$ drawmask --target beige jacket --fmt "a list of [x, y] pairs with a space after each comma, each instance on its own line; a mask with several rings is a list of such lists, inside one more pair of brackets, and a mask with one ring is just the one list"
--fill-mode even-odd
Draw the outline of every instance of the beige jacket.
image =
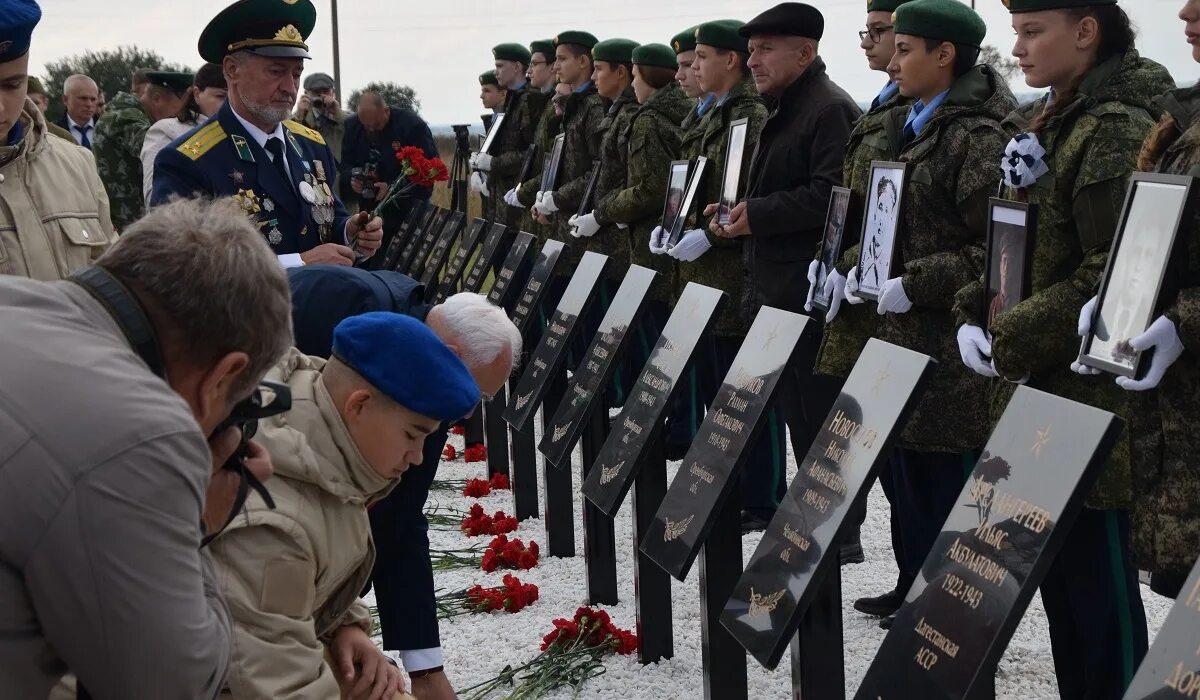
[[340, 626], [357, 624], [370, 631], [370, 616], [358, 597], [369, 576], [375, 558], [366, 504], [396, 483], [376, 475], [357, 450], [320, 377], [324, 361], [292, 350], [266, 379], [289, 385], [293, 395], [290, 413], [261, 422], [257, 438], [270, 451], [276, 475], [266, 484], [278, 507], [270, 511], [258, 495], [252, 492], [244, 514], [210, 545], [221, 585], [235, 622], [234, 655], [222, 698], [333, 700], [340, 696], [336, 675], [324, 660], [325, 645]]
[[44, 116], [28, 99], [20, 121], [26, 131], [21, 145], [0, 147], [0, 274], [10, 274], [47, 281], [62, 279], [97, 258], [115, 238], [106, 191], [99, 178], [91, 152], [63, 139], [49, 137]]

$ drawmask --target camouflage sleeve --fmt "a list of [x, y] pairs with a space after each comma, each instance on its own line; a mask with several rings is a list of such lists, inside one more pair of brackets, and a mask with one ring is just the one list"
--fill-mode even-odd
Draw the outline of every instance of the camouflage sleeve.
[[982, 242], [985, 237], [983, 219], [986, 215], [989, 193], [986, 188], [978, 191], [966, 200], [959, 202], [959, 211], [964, 213], [967, 231], [980, 233], [971, 237], [972, 241], [957, 249], [938, 252], [925, 257], [905, 262], [903, 285], [907, 296], [916, 305], [931, 308], [948, 309], [954, 306], [956, 292], [982, 274], [985, 255]]
[[653, 120], [646, 118], [635, 121], [631, 129], [625, 187], [609, 194], [594, 208], [597, 221], [603, 224], [616, 222], [631, 223], [650, 218], [663, 207], [663, 201], [666, 195], [666, 175], [673, 155], [679, 147], [678, 134], [664, 129], [657, 129]]
[[[601, 148], [605, 132], [598, 127], [605, 117], [605, 110], [601, 100], [587, 100], [586, 105], [587, 112], [580, 126], [585, 134], [586, 153], [584, 157], [589, 164], [601, 158]], [[560, 212], [574, 212], [580, 204], [589, 179], [591, 170], [590, 165], [581, 175], [559, 186], [554, 193], [554, 200]]]
[[850, 271], [858, 265], [861, 251], [861, 243], [855, 243], [848, 248], [845, 248], [843, 253], [836, 265], [837, 272], [844, 276], [848, 275]]
[[[530, 118], [528, 98], [523, 96], [519, 105], [513, 116], [514, 122], [519, 129], [519, 133], [512, 149], [493, 157], [491, 163], [491, 174], [503, 178], [515, 178], [520, 172], [529, 146], [534, 142], [536, 127], [534, 120]], [[506, 119], [506, 126], [513, 127]]]
[[953, 310], [956, 326], [967, 325], [983, 326], [982, 311], [986, 295], [984, 279], [980, 276], [956, 292]]
[[1185, 347], [1194, 352], [1200, 349], [1200, 288], [1183, 289], [1178, 293], [1175, 303], [1167, 309], [1164, 315], [1175, 324], [1179, 336]]

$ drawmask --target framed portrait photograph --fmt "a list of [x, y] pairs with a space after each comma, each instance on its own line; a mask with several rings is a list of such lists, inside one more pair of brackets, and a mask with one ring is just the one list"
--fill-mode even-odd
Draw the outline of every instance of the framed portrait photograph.
[[684, 225], [688, 214], [691, 210], [703, 182], [708, 163], [708, 159], [704, 156], [698, 156], [692, 166], [688, 185], [684, 195], [683, 201], [679, 214], [673, 223], [668, 235], [667, 248], [672, 247], [677, 244], [682, 236]]
[[505, 113], [496, 113], [492, 123], [486, 134], [480, 147], [480, 153], [489, 154], [503, 123], [505, 120]]
[[1138, 378], [1143, 354], [1131, 348], [1129, 340], [1143, 334], [1159, 313], [1159, 298], [1180, 229], [1184, 222], [1190, 225], [1196, 210], [1196, 190], [1193, 177], [1135, 173], [1129, 184], [1121, 218], [1110, 252], [1089, 334], [1083, 341], [1079, 360], [1081, 364], [1121, 376]]
[[740, 182], [748, 127], [748, 119], [739, 119], [730, 123], [727, 136], [722, 186], [718, 204], [717, 221], [719, 225], [724, 226], [730, 224], [730, 213], [734, 207], [738, 203]]
[[667, 179], [667, 186], [661, 223], [662, 228], [668, 232], [672, 231], [672, 227], [682, 211], [690, 166], [690, 161], [686, 160], [671, 161]]
[[985, 306], [983, 315], [985, 332], [990, 332], [991, 327], [998, 316], [1029, 297], [1031, 290], [1031, 277], [1032, 255], [1037, 216], [1037, 206], [1003, 199], [992, 198], [989, 203], [985, 273]]
[[882, 287], [892, 274], [892, 268], [895, 262], [895, 246], [902, 208], [906, 169], [906, 163], [879, 161], [873, 161], [871, 165], [864, 220], [860, 241], [861, 245], [858, 270], [859, 289], [857, 297], [877, 302]]
[[521, 166], [520, 172], [516, 181], [518, 187], [529, 179], [531, 173], [539, 153], [540, 149], [537, 144], [531, 144], [527, 150]]
[[825, 284], [830, 272], [834, 270], [842, 251], [844, 234], [850, 213], [851, 189], [835, 186], [832, 191], [820, 250], [813, 301], [813, 306], [828, 311], [832, 302], [830, 296], [825, 294]]
[[601, 169], [601, 160], [595, 160], [591, 169], [583, 196], [577, 211], [577, 215], [581, 217], [586, 215], [592, 212], [595, 204], [595, 197]]
[[560, 134], [554, 139], [551, 150], [546, 159], [542, 177], [541, 188], [542, 191], [553, 191], [557, 184], [563, 157], [564, 138], [564, 134]]

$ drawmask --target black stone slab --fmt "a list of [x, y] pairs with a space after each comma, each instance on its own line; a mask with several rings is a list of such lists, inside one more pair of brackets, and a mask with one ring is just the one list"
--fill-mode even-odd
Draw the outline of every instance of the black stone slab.
[[1031, 599], [1073, 523], [1122, 428], [1121, 420], [1109, 413], [1023, 386], [1017, 389], [933, 547], [855, 697], [864, 700], [883, 700], [918, 697], [933, 700], [966, 698], [992, 683], [994, 670]]
[[839, 572], [839, 545], [856, 525], [852, 516], [862, 507], [880, 469], [886, 462], [893, 443], [903, 428], [933, 361], [927, 356], [872, 338], [864, 349], [790, 485], [786, 495], [725, 606], [720, 621], [759, 663], [772, 670], [778, 665], [826, 574]]
[[1195, 698], [1200, 694], [1200, 561], [1193, 568], [1147, 655], [1124, 696], [1124, 700], [1159, 700]]
[[[533, 265], [529, 264], [530, 251], [536, 240], [532, 234], [521, 232], [515, 238], [512, 245], [508, 251], [488, 293], [488, 300], [492, 303], [505, 308], [512, 315], [518, 293], [523, 291]], [[480, 275], [479, 285], [482, 292], [482, 279], [487, 275]]]
[[[616, 546], [615, 521], [589, 501], [583, 498], [582, 507], [584, 539], [585, 568], [589, 605], [619, 604]], [[580, 439], [582, 468], [581, 479], [586, 480], [598, 454], [610, 431], [607, 404], [603, 404], [602, 410], [592, 411], [584, 424], [584, 430]]]
[[756, 438], [764, 414], [780, 377], [789, 367], [809, 318], [802, 315], [764, 306], [757, 315], [674, 479], [650, 529], [641, 543], [642, 550], [679, 581], [684, 580], [736, 482], [743, 460], [744, 448]]
[[[630, 390], [625, 405], [582, 488], [583, 495], [611, 517], [615, 516], [636, 478], [641, 466], [643, 454], [655, 433], [660, 431], [664, 412], [678, 388], [698, 343], [710, 327], [726, 295], [722, 291], [689, 282], [676, 304], [637, 381]], [[657, 502], [652, 506], [657, 511]]]
[[443, 228], [442, 232], [432, 249], [419, 279], [422, 285], [428, 290], [433, 288], [438, 279], [438, 276], [450, 255], [451, 251], [463, 228], [466, 215], [462, 212], [456, 211], [451, 214]]
[[433, 206], [419, 231], [406, 244], [396, 270], [410, 276], [416, 260], [421, 257], [427, 256], [449, 213], [448, 210]]
[[414, 210], [421, 209], [420, 213], [414, 221], [406, 237], [400, 241], [398, 235], [395, 240], [399, 241], [401, 248], [399, 253], [391, 265], [386, 268], [393, 271], [404, 272], [407, 268], [407, 263], [415, 254], [430, 224], [438, 213], [438, 207], [424, 200], [419, 200], [422, 207], [414, 206]]
[[[515, 307], [509, 317], [521, 332], [524, 338], [528, 338], [531, 321], [537, 321], [537, 314], [541, 300], [547, 289], [549, 282], [558, 268], [562, 253], [568, 246], [558, 241], [548, 240], [544, 245], [526, 281], [523, 291], [517, 298]], [[500, 284], [499, 278], [496, 284]]]
[[[527, 365], [524, 373], [512, 392], [509, 404], [503, 415], [506, 421], [517, 430], [530, 429], [530, 420], [542, 402], [547, 380], [563, 371], [567, 351], [577, 327], [577, 322], [590, 306], [598, 291], [598, 282], [608, 261], [608, 257], [588, 251], [583, 257], [571, 278], [544, 332], [540, 342]], [[526, 288], [528, 292], [538, 279], [536, 267]], [[522, 307], [519, 303], [513, 318], [522, 313]]]
[[493, 223], [484, 239], [478, 256], [463, 280], [462, 291], [474, 293], [480, 292], [489, 271], [496, 268], [508, 251], [501, 248], [501, 244], [509, 230], [505, 224]]
[[417, 250], [409, 265], [407, 274], [415, 279], [419, 279], [423, 274], [426, 262], [440, 239], [446, 227], [450, 225], [453, 215], [460, 212], [452, 210], [446, 210], [445, 214], [441, 213], [433, 220], [429, 230]]
[[397, 231], [392, 237], [381, 261], [380, 269], [387, 270], [393, 270], [399, 261], [406, 242], [412, 238], [423, 221], [430, 205], [427, 200], [419, 199], [413, 202], [408, 214]]
[[[446, 266], [436, 291], [432, 296], [432, 304], [439, 304], [454, 292], [471, 256], [475, 251], [482, 237], [485, 230], [489, 225], [484, 219], [476, 218], [471, 222]], [[426, 290], [428, 295], [430, 290], [428, 286]]]
[[566, 398], [553, 412], [549, 432], [543, 435], [539, 448], [549, 463], [558, 466], [569, 465], [572, 451], [580, 438], [593, 411], [604, 407], [603, 396], [605, 386], [611, 379], [628, 347], [632, 332], [642, 315], [647, 294], [657, 275], [654, 271], [634, 264], [629, 269], [613, 298], [600, 324], [596, 335], [568, 384]]

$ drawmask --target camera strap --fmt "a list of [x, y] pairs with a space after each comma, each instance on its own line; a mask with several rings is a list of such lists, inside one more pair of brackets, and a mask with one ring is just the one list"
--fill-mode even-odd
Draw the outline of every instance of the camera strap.
[[105, 307], [137, 354], [148, 366], [152, 373], [165, 380], [165, 365], [155, 332], [145, 312], [131, 291], [112, 274], [97, 266], [90, 266], [81, 269], [67, 279], [83, 288]]

